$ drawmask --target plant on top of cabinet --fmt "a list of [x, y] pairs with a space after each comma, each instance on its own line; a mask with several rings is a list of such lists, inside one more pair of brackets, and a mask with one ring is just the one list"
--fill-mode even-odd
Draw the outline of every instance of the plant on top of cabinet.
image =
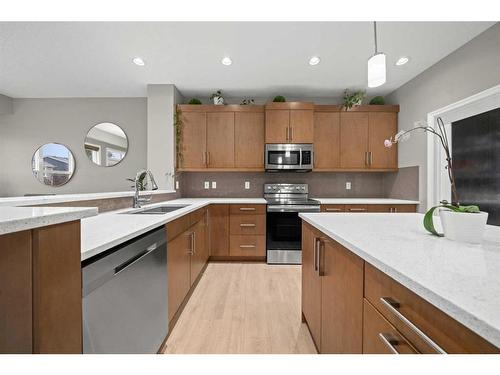
[[254, 99], [243, 99], [240, 103], [240, 105], [254, 105], [255, 103]]
[[275, 96], [273, 100], [273, 102], [286, 102], [286, 98], [284, 96], [280, 95], [276, 96]]
[[210, 99], [212, 99], [215, 105], [224, 105], [224, 99], [222, 95], [222, 90], [217, 90], [216, 92], [211, 95]]
[[369, 103], [371, 105], [385, 105], [385, 100], [383, 96], [376, 96], [372, 98]]
[[343, 104], [343, 108], [345, 108], [345, 110], [348, 110], [356, 106], [357, 106], [361, 105], [363, 100], [365, 96], [365, 90], [361, 90], [351, 93], [347, 88], [344, 92]]
[[177, 109], [176, 110], [174, 114], [174, 123], [175, 141], [176, 163], [177, 167], [180, 167], [181, 164], [183, 159], [182, 148], [182, 128], [181, 111]]
[[188, 104], [193, 105], [201, 105], [202, 103], [200, 99], [196, 98], [193, 98], [189, 100]]

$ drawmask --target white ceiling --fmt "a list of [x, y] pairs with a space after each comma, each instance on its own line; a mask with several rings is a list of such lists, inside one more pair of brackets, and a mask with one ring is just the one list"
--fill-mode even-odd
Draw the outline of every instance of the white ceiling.
[[[373, 52], [373, 25], [368, 22], [295, 22], [207, 23], [149, 22], [137, 23], [125, 22], [7, 23], [0, 23], [0, 93], [14, 97], [145, 97], [147, 84], [174, 83], [185, 96], [207, 96], [220, 87], [228, 97], [264, 97], [279, 94], [301, 97], [339, 97], [344, 88], [366, 88], [366, 61]], [[378, 24], [379, 50], [386, 53], [388, 63], [387, 82], [384, 86], [367, 91], [369, 95], [389, 93], [414, 77], [491, 26], [494, 22], [382, 22]], [[401, 56], [410, 56], [410, 63], [398, 68], [393, 64]], [[145, 67], [135, 66], [131, 61], [134, 56], [140, 56], [147, 62]], [[314, 55], [321, 56], [321, 64], [309, 67], [308, 60]], [[226, 55], [232, 57], [233, 65], [224, 67], [219, 61]]]

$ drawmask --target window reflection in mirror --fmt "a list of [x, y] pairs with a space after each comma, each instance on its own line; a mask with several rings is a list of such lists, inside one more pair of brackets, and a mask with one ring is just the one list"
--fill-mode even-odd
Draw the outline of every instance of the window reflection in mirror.
[[71, 178], [74, 172], [75, 166], [75, 161], [72, 153], [66, 146], [56, 143], [49, 143], [40, 147], [34, 154], [32, 158], [32, 171], [35, 178], [42, 183], [49, 186], [60, 186], [66, 184]]
[[111, 123], [100, 123], [91, 128], [87, 134], [84, 146], [87, 157], [95, 164], [101, 166], [113, 166], [121, 162], [124, 158], [128, 150], [128, 140], [126, 134], [118, 125]]

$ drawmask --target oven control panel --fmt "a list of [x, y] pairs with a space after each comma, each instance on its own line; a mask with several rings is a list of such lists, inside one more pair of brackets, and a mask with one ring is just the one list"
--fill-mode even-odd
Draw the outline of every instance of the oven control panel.
[[308, 184], [264, 184], [264, 193], [267, 194], [308, 194]]

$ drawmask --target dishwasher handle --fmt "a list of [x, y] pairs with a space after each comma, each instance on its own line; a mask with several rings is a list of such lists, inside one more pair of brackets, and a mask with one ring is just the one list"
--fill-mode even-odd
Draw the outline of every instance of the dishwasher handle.
[[148, 254], [157, 249], [158, 245], [157, 243], [154, 243], [145, 250], [139, 253], [125, 261], [116, 267], [114, 269], [114, 273], [115, 275], [122, 271]]

